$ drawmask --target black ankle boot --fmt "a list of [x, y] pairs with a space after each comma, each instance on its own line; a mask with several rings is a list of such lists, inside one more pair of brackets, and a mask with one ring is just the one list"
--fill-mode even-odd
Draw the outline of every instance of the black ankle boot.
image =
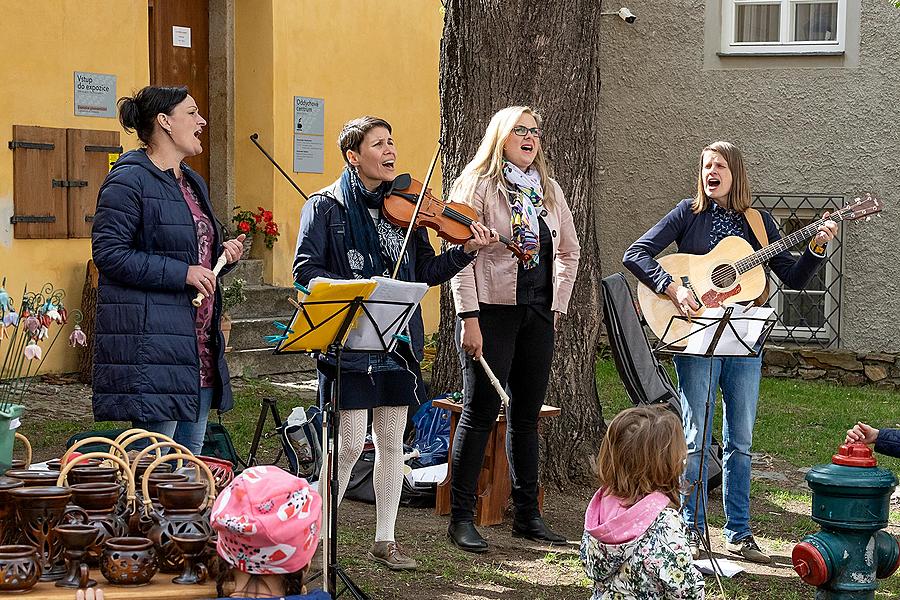
[[481, 553], [488, 550], [488, 545], [485, 539], [479, 534], [472, 521], [463, 521], [455, 522], [451, 521], [448, 530], [448, 537], [452, 543], [464, 551], [476, 553]]
[[549, 529], [544, 522], [541, 516], [537, 516], [524, 521], [514, 520], [512, 532], [513, 537], [521, 537], [540, 542], [547, 542], [551, 544], [565, 544], [568, 540], [563, 536], [558, 534]]

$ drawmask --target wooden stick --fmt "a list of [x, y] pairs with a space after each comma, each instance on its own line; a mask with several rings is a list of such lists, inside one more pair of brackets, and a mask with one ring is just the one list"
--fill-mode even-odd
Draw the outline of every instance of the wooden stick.
[[506, 394], [505, 390], [483, 357], [481, 355], [477, 360], [481, 365], [485, 372], [485, 373], [500, 397], [504, 407], [508, 405], [510, 400], [509, 396]]

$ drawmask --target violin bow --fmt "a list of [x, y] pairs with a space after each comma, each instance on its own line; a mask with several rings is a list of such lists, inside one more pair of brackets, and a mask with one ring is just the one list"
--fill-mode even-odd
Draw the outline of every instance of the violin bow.
[[259, 133], [254, 133], [249, 136], [250, 139], [262, 153], [266, 157], [305, 200], [309, 200], [307, 196], [302, 190], [274, 159], [258, 142]]
[[435, 153], [432, 159], [424, 180], [413, 211], [410, 222], [405, 235], [403, 244], [400, 250], [391, 278], [396, 279], [404, 256], [416, 224], [416, 220], [420, 211], [423, 200], [426, 193], [428, 184], [433, 174], [442, 146], [439, 139]]

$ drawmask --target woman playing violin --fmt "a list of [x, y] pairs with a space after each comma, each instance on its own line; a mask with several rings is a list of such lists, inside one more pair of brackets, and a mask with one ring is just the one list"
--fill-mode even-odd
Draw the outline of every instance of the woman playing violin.
[[[306, 286], [313, 277], [348, 279], [390, 275], [398, 259], [406, 233], [381, 215], [385, 193], [394, 179], [397, 154], [390, 125], [382, 119], [366, 115], [346, 123], [339, 136], [339, 146], [346, 165], [341, 177], [328, 187], [311, 196], [303, 207], [293, 270], [295, 281]], [[376, 452], [373, 480], [376, 499], [376, 535], [368, 557], [393, 569], [414, 569], [418, 564], [395, 543], [395, 525], [403, 479], [403, 437], [409, 406], [415, 406], [426, 396], [418, 365], [423, 356], [424, 329], [418, 306], [408, 326], [409, 344], [401, 342], [393, 353], [349, 354], [342, 356], [341, 429], [338, 447], [339, 499], [344, 495], [352, 469], [363, 450], [366, 435], [368, 409], [373, 409], [372, 429]], [[398, 279], [440, 285], [472, 262], [478, 250], [487, 246], [493, 240], [490, 230], [475, 222], [471, 227], [471, 239], [461, 246], [454, 246], [436, 256], [424, 228], [416, 229], [403, 256], [398, 273]], [[336, 376], [333, 357], [325, 356], [318, 360], [320, 390], [326, 395]]]
[[543, 131], [539, 115], [526, 106], [507, 107], [494, 115], [476, 153], [452, 187], [450, 199], [470, 204], [485, 225], [512, 239], [525, 254], [525, 261], [515, 259], [499, 243], [482, 250], [474, 261], [452, 279], [452, 290], [460, 325], [466, 387], [465, 402], [452, 447], [451, 521], [448, 532], [451, 541], [464, 550], [483, 553], [488, 545], [473, 525], [477, 483], [488, 438], [502, 401], [480, 365], [472, 365], [472, 359], [483, 355], [502, 385], [509, 388], [511, 400], [507, 408], [509, 457], [515, 513], [513, 535], [557, 544], [566, 540], [546, 527], [538, 507], [538, 449], [537, 420], [545, 396], [553, 354], [556, 318], [566, 312], [577, 270], [580, 248], [570, 209], [557, 182], [550, 177], [542, 146]]

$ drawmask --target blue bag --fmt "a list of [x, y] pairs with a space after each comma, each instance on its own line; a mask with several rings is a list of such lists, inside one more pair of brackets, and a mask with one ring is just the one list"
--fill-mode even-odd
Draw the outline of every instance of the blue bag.
[[[421, 405], [413, 417], [413, 422], [416, 432], [413, 447], [419, 450], [420, 455], [418, 462], [423, 466], [427, 466], [446, 463], [448, 459], [450, 428], [450, 410], [434, 407], [431, 400]], [[438, 398], [448, 397], [452, 395], [446, 395]]]

